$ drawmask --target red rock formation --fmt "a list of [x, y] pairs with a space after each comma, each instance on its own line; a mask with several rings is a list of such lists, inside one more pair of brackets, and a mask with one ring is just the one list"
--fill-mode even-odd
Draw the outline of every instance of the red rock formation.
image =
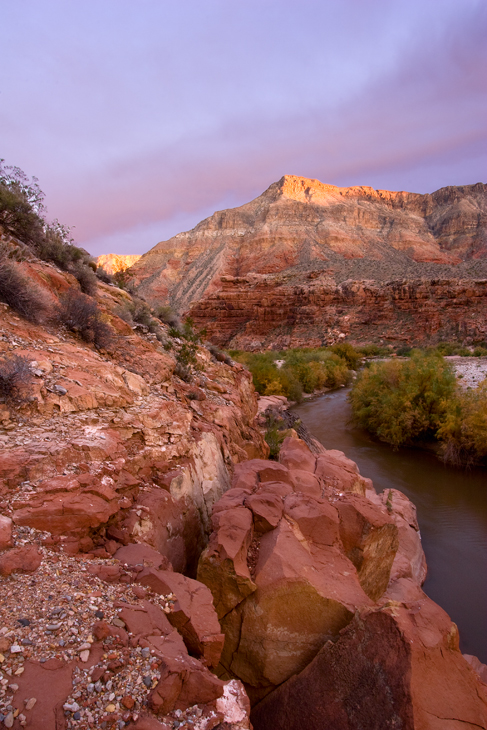
[[109, 254], [101, 255], [95, 259], [97, 266], [103, 268], [108, 274], [113, 275], [121, 271], [125, 271], [132, 266], [135, 262], [139, 260], [140, 255], [131, 255]]
[[376, 494], [370, 481], [361, 477], [355, 464], [338, 451], [323, 451], [316, 457], [301, 440], [288, 438], [284, 441], [278, 465], [259, 460], [242, 463], [235, 471], [232, 489], [214, 506], [213, 533], [200, 561], [197, 577], [211, 588], [226, 637], [219, 670], [220, 677], [237, 677], [243, 681], [255, 707], [251, 717], [256, 730], [272, 727], [349, 730], [401, 727], [410, 730], [437, 730], [447, 727], [487, 727], [487, 697], [483, 684], [458, 650], [458, 632], [444, 611], [427, 597], [419, 587], [425, 578], [425, 565], [414, 507], [397, 489], [386, 496]]
[[206, 327], [211, 340], [218, 344], [237, 349], [253, 350], [262, 348], [283, 349], [291, 347], [316, 347], [337, 342], [342, 339], [358, 343], [375, 342], [401, 342], [430, 344], [442, 340], [462, 340], [479, 341], [487, 339], [487, 280], [406, 280], [390, 281], [382, 284], [375, 281], [348, 281], [338, 285], [326, 277], [298, 284], [285, 281], [279, 276], [255, 276], [235, 279], [224, 277], [221, 290], [194, 304], [190, 311], [197, 327]]
[[221, 275], [244, 276], [250, 273], [268, 274], [285, 271], [293, 267], [326, 262], [325, 269], [338, 270], [346, 259], [366, 258], [399, 266], [406, 261], [458, 264], [462, 259], [482, 258], [486, 254], [485, 223], [485, 184], [443, 188], [430, 195], [375, 190], [367, 187], [341, 188], [300, 177], [286, 176], [273, 184], [260, 197], [238, 208], [218, 212], [200, 223], [192, 230], [160, 243], [143, 256], [131, 269], [142, 292], [151, 300], [165, 299], [169, 295], [184, 310], [192, 300], [200, 300], [219, 287]]

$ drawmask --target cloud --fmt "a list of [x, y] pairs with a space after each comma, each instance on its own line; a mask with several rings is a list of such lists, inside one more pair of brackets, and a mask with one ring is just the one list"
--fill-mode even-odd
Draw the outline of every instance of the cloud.
[[[378, 187], [428, 192], [445, 185], [477, 182], [484, 175], [487, 145], [483, 119], [487, 110], [485, 82], [487, 7], [483, 2], [446, 0], [440, 4], [426, 0], [394, 5], [384, 0], [370, 0], [366, 6], [357, 0], [306, 0], [298, 6], [287, 0], [249, 0], [244, 5], [211, 0], [204, 4], [186, 0], [176, 7], [144, 0], [142, 13], [127, 1], [100, 0], [74, 12], [65, 3], [25, 0], [33, 9], [31, 35], [16, 36], [18, 58], [25, 49], [35, 83], [24, 69], [10, 78], [5, 88], [8, 99], [19, 101], [15, 114], [5, 110], [0, 120], [13, 152], [7, 159], [40, 177], [51, 215], [74, 225], [77, 240], [95, 254], [116, 250], [129, 253], [143, 252], [162, 239], [190, 227], [216, 209], [244, 204], [288, 172], [342, 185], [369, 184]], [[39, 5], [57, 12], [55, 25], [42, 18]], [[34, 50], [37, 36], [41, 51], [36, 63]]]

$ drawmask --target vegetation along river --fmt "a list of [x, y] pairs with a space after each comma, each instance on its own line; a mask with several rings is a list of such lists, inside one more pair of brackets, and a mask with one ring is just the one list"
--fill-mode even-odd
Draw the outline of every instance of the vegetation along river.
[[347, 399], [348, 389], [342, 389], [295, 407], [292, 411], [326, 448], [340, 450], [357, 463], [362, 475], [371, 478], [377, 491], [395, 487], [405, 493], [416, 506], [423, 544], [428, 566], [428, 576], [423, 587], [426, 593], [446, 610], [459, 627], [461, 650], [465, 653], [476, 655], [482, 662], [487, 663], [487, 472], [478, 468], [467, 471], [447, 467], [430, 452], [411, 449], [393, 451], [391, 447], [373, 440], [366, 432], [354, 428], [351, 423], [351, 410]]

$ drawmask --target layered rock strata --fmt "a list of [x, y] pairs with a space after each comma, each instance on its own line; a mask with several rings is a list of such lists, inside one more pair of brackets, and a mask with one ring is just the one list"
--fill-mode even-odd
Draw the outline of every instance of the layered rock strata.
[[[378, 190], [367, 187], [340, 188], [310, 179], [286, 175], [256, 199], [238, 208], [218, 212], [189, 231], [160, 243], [141, 257], [131, 269], [133, 280], [147, 300], [158, 303], [169, 299], [179, 310], [187, 310], [192, 301], [200, 301], [220, 289], [221, 276], [243, 277], [251, 273], [260, 274], [326, 272], [336, 281], [368, 279], [418, 278], [424, 276], [439, 278], [458, 278], [457, 265], [463, 271], [485, 270], [483, 263], [487, 252], [486, 223], [486, 186], [480, 183], [468, 186], [443, 188], [429, 195]], [[464, 261], [477, 262], [469, 268], [462, 265]]]
[[289, 347], [330, 344], [345, 336], [357, 342], [385, 339], [406, 342], [454, 338], [481, 340], [486, 336], [487, 291], [486, 185], [443, 188], [430, 195], [375, 190], [366, 187], [340, 188], [304, 178], [285, 176], [253, 201], [239, 208], [218, 212], [192, 229], [154, 247], [130, 269], [132, 279], [141, 294], [153, 303], [170, 303], [181, 312], [188, 312], [200, 326], [207, 328], [214, 343], [238, 348]]
[[380, 283], [373, 281], [347, 281], [338, 285], [326, 277], [311, 278], [306, 284], [295, 284], [281, 276], [250, 276], [241, 278], [223, 277], [220, 290], [191, 306], [190, 314], [198, 327], [206, 327], [211, 340], [220, 345], [236, 349], [253, 350], [265, 348], [316, 347], [333, 344], [342, 339], [356, 343], [372, 342], [429, 344], [448, 340], [473, 342], [487, 340], [487, 280], [399, 280]]
[[237, 678], [243, 681], [254, 707], [251, 719], [257, 730], [273, 727], [344, 728], [406, 728], [487, 727], [487, 689], [459, 652], [457, 626], [421, 590], [426, 568], [414, 506], [397, 490], [377, 496], [370, 481], [360, 476], [356, 465], [339, 452], [326, 450], [316, 456], [300, 439], [289, 437], [283, 443], [278, 464], [256, 459], [237, 465], [231, 488], [213, 508], [213, 533], [199, 563], [198, 578], [211, 589], [225, 638], [218, 674], [224, 679]]

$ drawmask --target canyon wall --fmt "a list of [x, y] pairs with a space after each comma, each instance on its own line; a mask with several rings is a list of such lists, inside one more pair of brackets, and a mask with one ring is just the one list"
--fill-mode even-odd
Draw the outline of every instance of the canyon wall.
[[369, 342], [431, 344], [443, 340], [483, 341], [487, 339], [487, 280], [432, 280], [428, 279], [388, 281], [382, 284], [375, 281], [348, 281], [338, 284], [326, 277], [316, 276], [312, 272], [306, 285], [293, 284], [282, 275], [269, 275], [241, 277], [222, 277], [220, 290], [193, 305], [189, 311], [197, 327], [206, 327], [210, 339], [219, 345], [237, 349], [254, 350], [265, 348], [315, 347], [332, 344], [343, 339], [356, 343]]

